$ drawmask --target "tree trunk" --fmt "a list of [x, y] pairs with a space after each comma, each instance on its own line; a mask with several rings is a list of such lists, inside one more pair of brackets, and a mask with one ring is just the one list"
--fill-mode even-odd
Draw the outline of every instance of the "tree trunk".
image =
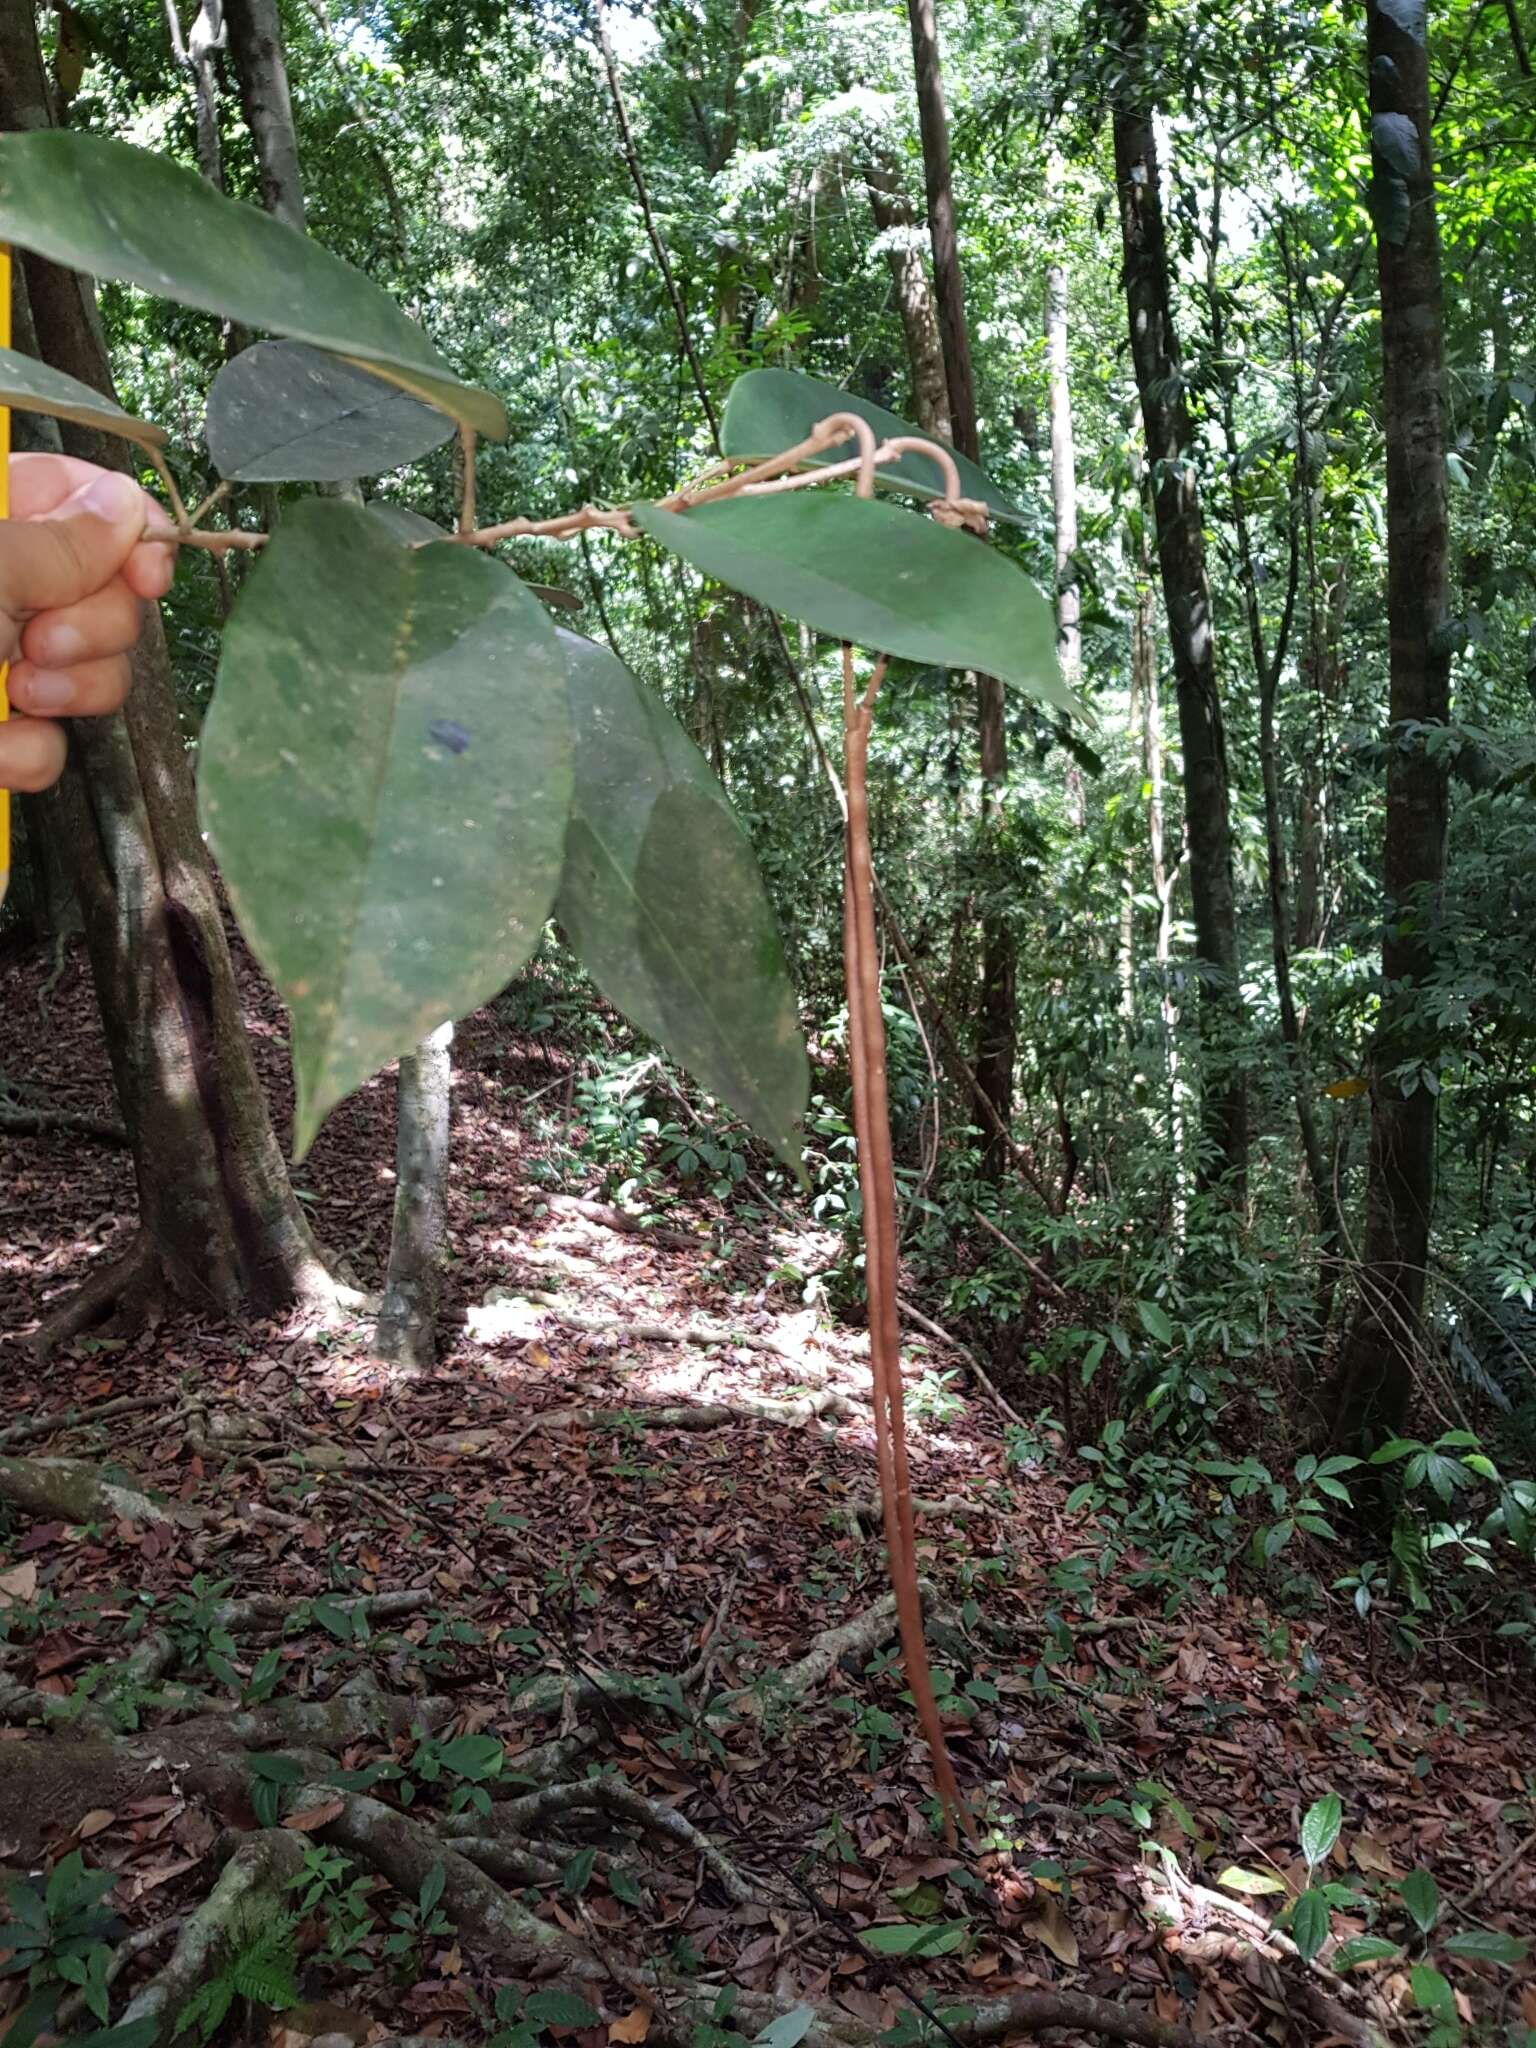
[[[980, 461], [974, 376], [956, 231], [947, 118], [934, 0], [908, 0], [935, 287], [953, 445], [972, 461]], [[976, 1075], [998, 1118], [984, 1138], [983, 1167], [990, 1179], [1000, 1180], [1010, 1157], [1005, 1134], [1011, 1123], [1016, 1055], [1016, 958], [1003, 881], [995, 857], [985, 861], [982, 920], [982, 984], [977, 1033]], [[1007, 781], [1008, 763], [1003, 688], [995, 677], [977, 675], [980, 768], [987, 791], [983, 821], [984, 850], [995, 856], [1002, 824], [996, 794]]]
[[884, 253], [905, 338], [911, 394], [911, 416], [923, 432], [946, 441], [953, 439], [943, 350], [934, 298], [923, 256], [914, 238], [916, 224], [911, 206], [900, 190], [896, 170], [889, 160], [879, 160], [866, 168], [865, 181], [875, 224], [887, 243]]
[[[199, 830], [189, 766], [159, 614], [151, 609], [134, 659], [135, 686], [123, 716], [81, 722], [73, 730], [70, 769], [38, 807], [71, 866], [124, 1122], [132, 1137], [141, 1216], [162, 1282], [187, 1301], [220, 1314], [277, 1312], [299, 1300], [333, 1303], [335, 1294], [292, 1193], [251, 1057], [216, 890]], [[75, 274], [30, 257], [19, 270], [42, 359], [106, 394], [113, 388], [90, 285]], [[31, 8], [0, 8], [0, 125], [9, 131], [50, 125], [49, 101]], [[123, 442], [67, 423], [62, 436], [69, 452], [118, 469], [133, 469]]]
[[236, 72], [244, 116], [256, 150], [263, 206], [273, 215], [301, 232], [306, 226], [304, 196], [277, 0], [225, 0], [230, 49]]
[[1201, 985], [1204, 1158], [1202, 1184], [1226, 1182], [1235, 1199], [1244, 1189], [1248, 1145], [1248, 1102], [1240, 1038], [1242, 1023], [1227, 756], [1219, 695], [1195, 447], [1172, 311], [1171, 282], [1152, 115], [1136, 82], [1137, 67], [1145, 61], [1146, 0], [1115, 0], [1126, 70], [1114, 114], [1114, 140], [1130, 337], [1152, 484], [1159, 563], [1169, 630], [1184, 770], [1185, 827]]
[[441, 1279], [448, 1248], [446, 1199], [449, 1148], [452, 1023], [432, 1033], [413, 1054], [400, 1060], [397, 1088], [397, 1181], [388, 1272], [374, 1346], [380, 1357], [406, 1371], [427, 1371], [434, 1360]]
[[[1068, 358], [1068, 278], [1065, 265], [1058, 261], [1048, 264], [1045, 280], [1043, 323], [1047, 357], [1051, 485], [1054, 531], [1054, 581], [1058, 653], [1063, 680], [1075, 691], [1081, 675], [1080, 592], [1075, 558], [1078, 541], [1075, 452]], [[1069, 761], [1066, 770], [1068, 818], [1080, 830], [1085, 817], [1082, 772], [1076, 761]], [[1060, 184], [1061, 161], [1053, 156], [1047, 164], [1046, 189], [1053, 197]]]
[[1169, 1129], [1173, 1176], [1171, 1228], [1175, 1250], [1182, 1249], [1186, 1231], [1188, 1187], [1188, 1137], [1184, 1078], [1181, 1070], [1178, 1008], [1172, 973], [1173, 908], [1181, 862], [1170, 865], [1167, 850], [1164, 747], [1151, 566], [1144, 524], [1138, 550], [1136, 605], [1132, 622], [1132, 700], [1143, 707], [1143, 765], [1148, 791], [1148, 844], [1157, 916], [1154, 951], [1169, 1112]]
[[[1046, 270], [1044, 302], [1044, 333], [1047, 355], [1051, 461], [1051, 484], [1054, 527], [1058, 649], [1064, 681], [1075, 691], [1081, 671], [1080, 596], [1075, 560], [1078, 537], [1074, 434], [1068, 362], [1068, 280], [1065, 264], [1054, 260]], [[1060, 161], [1053, 159], [1047, 171], [1047, 189], [1052, 192], [1059, 182]]]
[[[1367, 0], [1367, 61], [1374, 136], [1391, 141], [1391, 162], [1376, 151], [1372, 194], [1377, 230], [1387, 494], [1387, 612], [1390, 641], [1390, 748], [1387, 771], [1381, 1009], [1371, 1061], [1372, 1117], [1359, 1299], [1332, 1390], [1331, 1439], [1351, 1447], [1399, 1432], [1407, 1414], [1421, 1329], [1436, 1177], [1436, 1096], [1416, 1072], [1416, 1062], [1432, 1065], [1438, 1047], [1416, 1013], [1430, 963], [1428, 938], [1444, 873], [1448, 799], [1446, 773], [1426, 748], [1421, 729], [1443, 725], [1450, 715], [1449, 654], [1443, 636], [1448, 580], [1442, 289], [1433, 175], [1429, 76], [1422, 14], [1405, 28], [1389, 9]], [[1407, 1093], [1398, 1075], [1405, 1065], [1412, 1071]]]
[[225, 46], [226, 37], [221, 0], [200, 0], [189, 35], [183, 33], [178, 0], [165, 0], [165, 11], [173, 53], [179, 66], [187, 72], [193, 93], [199, 167], [206, 182], [221, 192], [224, 185], [214, 54]]

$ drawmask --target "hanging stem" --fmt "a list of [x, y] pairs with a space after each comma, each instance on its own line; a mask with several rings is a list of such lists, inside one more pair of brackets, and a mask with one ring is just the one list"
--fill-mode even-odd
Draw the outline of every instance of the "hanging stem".
[[852, 648], [843, 646], [846, 816], [844, 947], [854, 1119], [861, 1193], [878, 1469], [888, 1563], [897, 1610], [904, 1671], [933, 1764], [935, 1787], [944, 1810], [945, 1839], [953, 1844], [957, 1820], [974, 1840], [974, 1821], [960, 1793], [942, 1729], [925, 1642], [916, 1570], [914, 1514], [905, 1433], [897, 1297], [897, 1237], [884, 1030], [874, 912], [874, 881], [869, 825], [867, 762], [873, 707], [887, 664], [881, 656], [862, 696], [856, 692]]

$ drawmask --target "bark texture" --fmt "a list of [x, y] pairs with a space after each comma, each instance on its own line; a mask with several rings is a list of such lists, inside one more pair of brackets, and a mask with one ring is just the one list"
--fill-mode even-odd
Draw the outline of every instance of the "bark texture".
[[[1442, 285], [1433, 175], [1430, 85], [1421, 14], [1405, 29], [1390, 10], [1368, 0], [1366, 51], [1373, 131], [1393, 138], [1392, 162], [1374, 156], [1373, 208], [1377, 225], [1388, 530], [1387, 607], [1390, 644], [1389, 750], [1383, 876], [1382, 1009], [1371, 1063], [1372, 1117], [1359, 1299], [1332, 1391], [1331, 1437], [1342, 1446], [1397, 1432], [1406, 1415], [1422, 1318], [1436, 1179], [1437, 1097], [1421, 1084], [1405, 1092], [1400, 1070], [1435, 1056], [1433, 1036], [1417, 1010], [1430, 965], [1429, 936], [1445, 869], [1448, 792], [1446, 773], [1408, 729], [1445, 724], [1450, 711], [1450, 656], [1443, 632], [1449, 590]], [[1405, 124], [1411, 127], [1416, 149], [1405, 149]]]
[[[1066, 266], [1057, 260], [1046, 267], [1043, 322], [1047, 356], [1052, 506], [1054, 523], [1055, 591], [1059, 656], [1064, 680], [1075, 690], [1081, 672], [1080, 593], [1075, 563], [1078, 540], [1075, 451], [1068, 359], [1069, 288]], [[1054, 159], [1047, 173], [1048, 190], [1059, 184], [1060, 165]]]
[[[330, 1300], [335, 1296], [293, 1195], [251, 1057], [216, 890], [199, 831], [191, 777], [159, 615], [151, 610], [135, 658], [135, 687], [123, 716], [82, 722], [73, 732], [70, 770], [37, 811], [71, 865], [124, 1123], [132, 1137], [141, 1217], [163, 1281], [184, 1299], [222, 1313], [275, 1312], [301, 1299]], [[109, 395], [112, 381], [91, 287], [75, 274], [29, 256], [19, 269], [41, 358]], [[0, 126], [12, 131], [51, 125], [48, 93], [31, 9], [0, 9]], [[67, 452], [119, 469], [131, 468], [121, 441], [66, 423], [62, 435]]]
[[1201, 497], [1180, 351], [1173, 317], [1170, 267], [1151, 105], [1138, 77], [1146, 45], [1146, 0], [1116, 0], [1114, 12], [1126, 61], [1114, 111], [1114, 143], [1131, 345], [1151, 480], [1160, 573], [1168, 622], [1184, 771], [1185, 825], [1202, 998], [1205, 1159], [1202, 1178], [1208, 1183], [1225, 1180], [1237, 1195], [1245, 1178], [1248, 1146], [1247, 1090], [1240, 1044], [1241, 1008], [1227, 752], [1217, 678]]
[[267, 211], [302, 233], [306, 225], [303, 189], [277, 0], [225, 0], [228, 33], [245, 119], [255, 147], [263, 205]]
[[448, 1250], [447, 1183], [449, 1153], [452, 1023], [429, 1035], [413, 1054], [400, 1060], [397, 1088], [397, 1177], [389, 1265], [375, 1339], [378, 1355], [404, 1370], [425, 1371], [433, 1363], [442, 1274]]
[[868, 165], [865, 176], [873, 218], [887, 245], [884, 253], [905, 338], [911, 396], [911, 417], [924, 433], [949, 441], [953, 439], [944, 356], [934, 296], [923, 255], [915, 239], [917, 225], [911, 205], [902, 192], [895, 167], [886, 159]]
[[[983, 824], [985, 860], [981, 982], [975, 1072], [995, 1116], [988, 1121], [982, 1162], [990, 1178], [1000, 1178], [1008, 1161], [1016, 1048], [1016, 958], [997, 855], [1003, 820], [994, 794], [1007, 781], [1008, 763], [1003, 687], [996, 677], [977, 675], [980, 767], [989, 792]], [[935, 288], [953, 445], [972, 461], [980, 461], [975, 382], [958, 247], [948, 127], [934, 0], [908, 0]]]

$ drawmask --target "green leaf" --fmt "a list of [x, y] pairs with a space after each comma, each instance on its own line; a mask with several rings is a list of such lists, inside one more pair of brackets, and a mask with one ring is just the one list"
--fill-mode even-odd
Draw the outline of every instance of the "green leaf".
[[1174, 1339], [1174, 1330], [1172, 1322], [1164, 1310], [1155, 1302], [1138, 1300], [1136, 1304], [1139, 1317], [1146, 1332], [1155, 1342], [1172, 1345]]
[[500, 439], [506, 432], [506, 412], [494, 395], [459, 384], [425, 333], [371, 280], [317, 242], [251, 205], [228, 199], [187, 167], [104, 136], [54, 129], [0, 136], [0, 238], [98, 278], [119, 280], [160, 296], [363, 361], [482, 434]]
[[1298, 1897], [1290, 1911], [1288, 1923], [1290, 1933], [1303, 1960], [1309, 1962], [1319, 1953], [1329, 1933], [1330, 1911], [1326, 1898], [1317, 1889], [1308, 1889]]
[[[722, 451], [727, 456], [762, 460], [785, 450], [806, 438], [818, 421], [843, 411], [868, 421], [880, 441], [909, 436], [939, 441], [888, 410], [821, 380], [777, 368], [748, 371], [734, 383], [727, 399], [721, 430]], [[941, 473], [928, 458], [907, 453], [876, 470], [878, 481], [922, 500], [936, 498], [942, 491]], [[1027, 524], [1027, 515], [1011, 503], [978, 465], [951, 448], [964, 496], [985, 502], [991, 515], [1017, 525]], [[808, 464], [819, 468], [857, 455], [856, 443], [850, 438]]]
[[1449, 1937], [1441, 1945], [1445, 1953], [1461, 1958], [1513, 1965], [1523, 1960], [1529, 1949], [1529, 1941], [1505, 1933], [1488, 1929], [1470, 1929]]
[[1340, 1974], [1368, 1963], [1395, 1958], [1400, 1952], [1399, 1945], [1380, 1936], [1362, 1935], [1340, 1944], [1330, 1958], [1330, 1966]]
[[446, 1880], [445, 1866], [440, 1862], [435, 1862], [429, 1869], [421, 1883], [418, 1900], [419, 1911], [423, 1918], [429, 1916], [440, 1901], [444, 1891]]
[[165, 430], [131, 416], [103, 394], [52, 367], [10, 348], [0, 348], [0, 404], [18, 410], [44, 414], [122, 437], [144, 447], [160, 447], [168, 440]]
[[684, 515], [644, 503], [633, 508], [634, 521], [653, 538], [707, 574], [837, 639], [911, 660], [988, 673], [1059, 709], [1085, 715], [1060, 676], [1053, 612], [1040, 591], [1015, 565], [977, 539], [886, 502], [860, 500], [833, 488], [756, 498], [741, 497], [699, 505]]
[[334, 499], [300, 503], [283, 521], [226, 628], [218, 687], [203, 730], [200, 779], [203, 820], [244, 932], [292, 1011], [296, 1085], [295, 1154], [302, 1157], [326, 1112], [372, 1074], [443, 1023], [478, 1008], [516, 973], [536, 944], [559, 880], [571, 786], [571, 737], [560, 648], [539, 604], [502, 565], [454, 544], [402, 549], [367, 511]]
[[395, 540], [410, 545], [449, 538], [448, 530], [407, 507], [391, 503], [371, 501], [366, 508], [370, 516], [387, 530]]
[[1395, 1462], [1421, 1449], [1421, 1445], [1415, 1440], [1400, 1438], [1394, 1438], [1377, 1448], [1371, 1455], [1369, 1463], [1375, 1466], [1383, 1465]]
[[575, 791], [556, 915], [601, 992], [799, 1169], [799, 1126], [808, 1094], [808, 1068], [777, 929], [745, 835], [705, 758], [659, 699], [607, 650], [561, 629], [556, 636], [566, 659], [575, 747]]
[[1250, 1895], [1264, 1895], [1284, 1892], [1286, 1888], [1283, 1880], [1271, 1874], [1251, 1871], [1237, 1866], [1228, 1866], [1216, 1880], [1220, 1886]]
[[816, 2022], [815, 2008], [802, 2003], [777, 2017], [761, 2029], [753, 2038], [752, 2048], [796, 2048]]
[[1422, 2010], [1450, 2020], [1457, 2016], [1453, 1988], [1440, 1971], [1427, 1964], [1414, 1964], [1410, 1971], [1410, 1983], [1415, 2003]]
[[279, 1785], [292, 1785], [304, 1782], [308, 1774], [305, 1765], [297, 1759], [278, 1753], [258, 1753], [248, 1756], [247, 1761], [252, 1774], [257, 1779]]
[[634, 876], [640, 956], [656, 999], [657, 1036], [691, 1066], [697, 1078], [745, 1114], [798, 1174], [803, 1174], [799, 1123], [809, 1089], [807, 1062], [779, 936], [748, 845], [714, 799], [688, 786], [676, 786], [657, 797], [640, 848]]
[[1310, 1868], [1324, 1861], [1338, 1840], [1342, 1821], [1342, 1804], [1338, 1795], [1329, 1793], [1314, 1803], [1304, 1817], [1301, 1829], [1302, 1854]]
[[1401, 1881], [1398, 1888], [1405, 1907], [1421, 1931], [1426, 1933], [1432, 1928], [1439, 1913], [1440, 1900], [1437, 1882], [1428, 1870], [1418, 1867], [1408, 1873]]
[[916, 1924], [902, 1923], [874, 1926], [862, 1931], [861, 1939], [872, 1950], [883, 1955], [942, 1954], [951, 1952], [962, 1946], [969, 1934], [969, 1923], [952, 1921], [939, 1924]]
[[586, 1890], [595, 1868], [596, 1852], [595, 1848], [587, 1848], [580, 1851], [565, 1864], [562, 1873], [562, 1890], [569, 1896], [577, 1896]]
[[438, 1756], [445, 1767], [460, 1776], [473, 1782], [498, 1776], [505, 1752], [502, 1743], [494, 1737], [486, 1734], [469, 1734], [444, 1742], [438, 1750]]
[[609, 1871], [607, 1882], [610, 1893], [622, 1902], [634, 1906], [641, 1906], [644, 1902], [643, 1892], [632, 1875], [621, 1867], [615, 1867]]
[[447, 415], [370, 372], [298, 341], [261, 341], [243, 350], [220, 370], [209, 392], [205, 436], [219, 474], [236, 482], [337, 481], [376, 475], [415, 460], [451, 437], [454, 423]]
[[571, 2028], [590, 2027], [601, 2024], [602, 2014], [582, 1997], [562, 1991], [552, 1989], [533, 1991], [524, 2003], [524, 2018], [542, 2026], [549, 2025]]

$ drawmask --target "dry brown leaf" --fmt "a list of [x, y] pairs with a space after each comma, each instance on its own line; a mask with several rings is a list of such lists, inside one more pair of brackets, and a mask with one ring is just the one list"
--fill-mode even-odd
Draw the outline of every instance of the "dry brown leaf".
[[606, 2033], [609, 2043], [628, 2044], [639, 2044], [646, 2040], [652, 2023], [653, 2015], [651, 2009], [638, 2004], [630, 2013], [610, 2024]]
[[289, 1830], [307, 1832], [321, 1828], [344, 1812], [344, 1799], [336, 1798], [309, 1809], [289, 1815], [284, 1820], [282, 1825]]
[[1077, 1938], [1059, 1902], [1048, 1896], [1041, 1900], [1042, 1910], [1038, 1917], [1024, 1924], [1020, 1931], [1039, 1940], [1066, 1966], [1074, 1967], [1078, 1964], [1080, 1952]]
[[1360, 1835], [1351, 1842], [1349, 1853], [1352, 1860], [1360, 1870], [1392, 1877], [1398, 1874], [1390, 1852], [1386, 1845], [1370, 1835]]
[[15, 1604], [29, 1602], [35, 1597], [38, 1581], [38, 1568], [35, 1561], [28, 1560], [0, 1574], [0, 1608], [8, 1608]]
[[112, 1824], [117, 1818], [116, 1810], [101, 1808], [91, 1810], [79, 1821], [76, 1832], [80, 1839], [87, 1839], [99, 1833]]

